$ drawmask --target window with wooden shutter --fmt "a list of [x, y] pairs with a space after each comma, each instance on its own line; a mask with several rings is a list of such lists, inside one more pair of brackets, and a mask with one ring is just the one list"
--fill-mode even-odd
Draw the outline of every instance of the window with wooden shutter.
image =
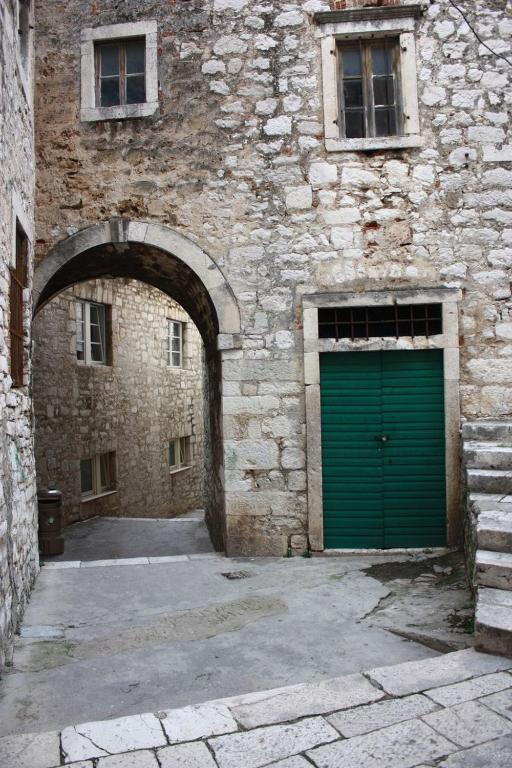
[[15, 265], [10, 271], [10, 318], [9, 322], [10, 340], [10, 371], [14, 388], [23, 386], [24, 372], [24, 312], [23, 293], [26, 283], [28, 240], [18, 223], [16, 230], [16, 242]]

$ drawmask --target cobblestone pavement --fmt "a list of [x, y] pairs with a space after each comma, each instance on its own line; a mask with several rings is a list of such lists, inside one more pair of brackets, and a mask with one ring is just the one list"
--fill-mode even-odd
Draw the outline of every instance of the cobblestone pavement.
[[10, 736], [0, 739], [0, 765], [4, 768], [53, 768], [64, 765], [74, 768], [262, 768], [269, 765], [278, 768], [425, 768], [432, 765], [441, 768], [509, 768], [512, 764], [512, 659], [482, 654], [469, 649], [424, 660], [408, 662], [320, 682], [298, 685], [175, 709], [77, 725], [56, 732]]

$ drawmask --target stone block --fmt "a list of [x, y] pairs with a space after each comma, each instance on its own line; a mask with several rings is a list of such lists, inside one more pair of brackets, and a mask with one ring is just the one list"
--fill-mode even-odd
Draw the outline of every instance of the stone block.
[[495, 552], [484, 550], [478, 550], [476, 558], [476, 570], [478, 583], [481, 585], [498, 589], [512, 590], [512, 554], [499, 552]]
[[426, 695], [442, 706], [446, 707], [451, 706], [499, 692], [508, 688], [512, 688], [512, 676], [504, 671], [486, 675], [464, 682], [429, 690]]
[[337, 166], [333, 164], [324, 162], [317, 162], [311, 164], [309, 171], [309, 180], [314, 188], [320, 187], [326, 184], [330, 184], [337, 181], [338, 175]]
[[422, 719], [435, 730], [462, 747], [470, 747], [506, 735], [512, 731], [512, 724], [477, 701], [469, 701], [435, 712], [425, 715]]
[[512, 763], [512, 736], [508, 735], [488, 743], [457, 752], [446, 759], [438, 763], [438, 768], [509, 768]]
[[399, 699], [380, 702], [366, 706], [359, 707], [343, 712], [334, 713], [326, 718], [343, 736], [348, 737], [357, 736], [407, 720], [414, 719], [437, 709], [437, 705], [424, 696], [417, 694]]
[[368, 734], [337, 742], [308, 751], [307, 755], [318, 768], [412, 768], [417, 765], [419, 760], [432, 761], [450, 754], [454, 749], [454, 745], [420, 720], [411, 720]]
[[219, 737], [209, 740], [209, 744], [213, 749], [219, 768], [259, 768], [273, 762], [301, 753], [318, 745], [338, 739], [339, 735], [322, 717], [316, 717], [303, 720], [297, 723], [285, 725], [276, 725], [242, 733]]
[[58, 731], [47, 733], [35, 733], [6, 736], [0, 739], [0, 765], [4, 768], [51, 768], [60, 764], [60, 748]]
[[288, 210], [303, 210], [311, 208], [313, 200], [312, 195], [312, 188], [309, 186], [303, 186], [288, 190], [286, 197], [286, 206]]
[[74, 761], [107, 756], [111, 754], [121, 753], [126, 751], [148, 749], [167, 744], [160, 722], [153, 714], [148, 713], [139, 715], [119, 718], [111, 720], [86, 723], [66, 728], [61, 733], [62, 750], [68, 761]]
[[226, 707], [221, 704], [212, 703], [198, 705], [167, 711], [161, 722], [170, 743], [176, 743], [201, 739], [238, 730], [237, 724]]
[[137, 750], [136, 752], [128, 753], [100, 758], [97, 763], [97, 768], [160, 768], [159, 764], [153, 751], [145, 750], [141, 751]]
[[378, 701], [384, 694], [374, 687], [360, 673], [317, 683], [297, 685], [275, 693], [269, 692], [266, 698], [258, 702], [234, 708], [232, 711], [236, 719], [246, 728], [254, 728], [258, 726], [292, 720], [301, 717], [321, 714]]
[[[492, 694], [481, 699], [481, 703], [485, 705], [512, 722], [512, 685], [510, 687], [502, 691]], [[512, 682], [512, 676], [509, 681]]]
[[182, 744], [161, 749], [157, 752], [159, 763], [161, 768], [217, 768], [216, 764], [212, 756], [207, 747], [203, 742], [195, 743]]
[[478, 676], [499, 671], [507, 670], [512, 668], [512, 661], [500, 657], [479, 653], [470, 649], [450, 653], [443, 656], [434, 658], [374, 669], [369, 672], [368, 676], [385, 690], [389, 695], [401, 696], [463, 681]]

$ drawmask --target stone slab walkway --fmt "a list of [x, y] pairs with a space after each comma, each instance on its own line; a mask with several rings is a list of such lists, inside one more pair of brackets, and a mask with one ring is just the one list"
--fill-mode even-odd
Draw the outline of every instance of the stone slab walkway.
[[512, 764], [512, 659], [477, 653], [472, 648], [433, 658], [384, 667], [321, 682], [298, 685], [175, 709], [77, 725], [55, 732], [9, 736], [0, 739], [0, 765], [4, 768], [139, 768], [295, 768], [424, 768], [431, 766], [442, 768], [509, 768]]

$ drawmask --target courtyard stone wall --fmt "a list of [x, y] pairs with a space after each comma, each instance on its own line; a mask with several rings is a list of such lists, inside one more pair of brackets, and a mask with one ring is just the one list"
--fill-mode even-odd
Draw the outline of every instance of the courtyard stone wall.
[[[17, 20], [17, 3], [9, 0], [0, 4], [0, 517], [0, 668], [10, 657], [13, 634], [22, 615], [38, 566], [37, 525], [30, 388], [31, 362], [29, 358], [33, 245], [34, 168], [31, 43], [28, 39], [27, 59], [23, 59]], [[23, 386], [14, 387], [10, 373], [9, 302], [10, 278], [9, 268], [14, 266], [16, 219], [29, 239], [24, 302], [25, 353]]]
[[[204, 453], [203, 448], [203, 381], [202, 342], [197, 329], [180, 306], [156, 289], [134, 280], [112, 279], [81, 283], [58, 295], [43, 308], [34, 321], [34, 402], [36, 435], [35, 446], [38, 484], [43, 487], [54, 486], [62, 492], [66, 524], [97, 515], [131, 517], [171, 517], [203, 506]], [[90, 365], [76, 360], [76, 299], [98, 302], [107, 306], [110, 330], [107, 334], [107, 365]], [[85, 501], [81, 498], [80, 459], [115, 451], [116, 492]], [[184, 323], [183, 368], [174, 368], [167, 365], [167, 341], [168, 319]], [[169, 464], [169, 441], [179, 437], [189, 437], [191, 454], [188, 468], [170, 472]]]
[[[345, 291], [365, 292], [373, 289], [461, 287], [461, 406], [463, 418], [510, 416], [512, 409], [512, 307], [510, 283], [512, 259], [512, 153], [509, 132], [511, 66], [499, 54], [510, 57], [512, 21], [506, 0], [470, 1], [463, 5], [474, 32], [448, 0], [428, 4], [416, 24], [416, 55], [421, 147], [365, 152], [327, 152], [324, 140], [320, 39], [314, 13], [331, 10], [323, 0], [249, 2], [245, 0], [177, 0], [173, 3], [72, 0], [48, 3], [38, 0], [38, 47], [37, 145], [39, 161], [37, 253], [41, 260], [55, 244], [81, 228], [114, 217], [158, 221], [191, 238], [218, 263], [236, 296], [242, 316], [242, 349], [222, 351], [223, 432], [228, 552], [282, 554], [288, 543], [304, 548], [307, 532], [305, 396], [303, 361], [302, 298], [305, 294]], [[151, 117], [121, 121], [80, 123], [80, 29], [87, 27], [150, 19], [158, 21], [159, 112]]]

